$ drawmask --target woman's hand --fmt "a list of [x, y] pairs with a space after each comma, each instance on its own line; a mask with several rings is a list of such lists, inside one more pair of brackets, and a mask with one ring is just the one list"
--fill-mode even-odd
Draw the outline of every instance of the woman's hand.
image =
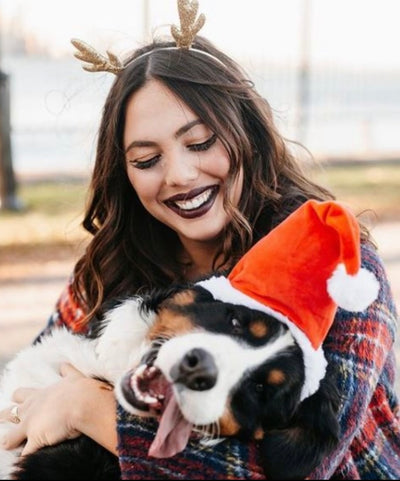
[[[44, 389], [20, 388], [14, 392], [13, 399], [18, 407], [18, 416], [20, 420], [16, 427], [8, 432], [2, 439], [2, 448], [11, 449], [18, 447], [27, 439], [21, 455], [29, 454], [44, 446], [53, 445], [67, 439], [75, 438], [80, 434], [75, 425], [75, 410], [79, 409], [79, 397], [82, 397], [81, 386], [87, 378], [69, 364], [61, 365], [60, 373], [63, 379], [59, 382]], [[1, 414], [5, 414], [4, 410]]]
[[[17, 447], [27, 440], [21, 455], [27, 455], [45, 446], [56, 444], [65, 440], [74, 438], [84, 433], [112, 452], [116, 453], [117, 436], [116, 431], [115, 400], [112, 387], [105, 383], [97, 380], [85, 377], [81, 372], [68, 364], [62, 364], [60, 371], [62, 381], [43, 389], [20, 388], [15, 391], [13, 398], [18, 407], [18, 415], [20, 422], [3, 437], [2, 444], [3, 449], [12, 449]], [[11, 409], [0, 412], [0, 419], [11, 421], [12, 416]]]
[[[20, 388], [15, 391], [13, 399], [18, 407], [18, 415], [20, 422], [3, 437], [1, 444], [3, 449], [12, 449], [18, 447], [26, 440], [22, 455], [30, 454], [44, 446], [49, 446], [85, 434], [113, 453], [117, 455], [116, 403], [112, 387], [107, 383], [86, 377], [79, 371], [69, 364], [63, 364], [60, 369], [61, 381], [43, 389]], [[0, 412], [0, 420], [11, 421], [12, 417], [11, 408]]]

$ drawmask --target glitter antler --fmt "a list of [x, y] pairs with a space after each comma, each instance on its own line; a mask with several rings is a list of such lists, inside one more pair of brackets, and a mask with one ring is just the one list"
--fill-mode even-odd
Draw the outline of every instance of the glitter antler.
[[180, 29], [174, 25], [171, 26], [171, 33], [176, 42], [177, 48], [189, 49], [196, 35], [203, 26], [205, 22], [205, 18], [204, 14], [200, 14], [197, 20], [196, 19], [198, 8], [198, 0], [178, 0], [178, 9], [180, 21]]
[[[198, 0], [178, 0], [177, 2], [180, 21], [180, 28], [174, 25], [171, 26], [171, 33], [176, 43], [176, 47], [169, 47], [173, 48], [190, 49], [196, 35], [203, 26], [205, 22], [205, 15], [201, 13], [197, 19], [196, 18], [198, 11]], [[88, 44], [78, 39], [72, 39], [71, 42], [78, 51], [73, 54], [76, 58], [84, 62], [83, 69], [90, 72], [98, 72], [103, 71], [117, 74], [122, 71], [125, 67], [119, 58], [110, 52], [106, 51], [108, 57], [101, 54]]]
[[72, 39], [71, 42], [75, 47], [79, 51], [74, 53], [75, 57], [87, 63], [83, 65], [83, 69], [84, 69], [90, 72], [98, 72], [103, 71], [117, 74], [125, 68], [117, 56], [108, 51], [106, 51], [108, 58], [98, 52], [92, 47], [86, 43], [78, 39]]

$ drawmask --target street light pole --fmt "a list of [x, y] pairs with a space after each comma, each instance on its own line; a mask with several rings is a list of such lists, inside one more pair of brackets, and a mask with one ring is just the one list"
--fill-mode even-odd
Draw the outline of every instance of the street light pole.
[[297, 140], [302, 143], [306, 141], [309, 119], [310, 97], [310, 29], [311, 25], [310, 16], [310, 12], [311, 0], [303, 0], [302, 5], [300, 32], [300, 55], [298, 71], [298, 94], [297, 111], [296, 126]]
[[143, 39], [145, 42], [149, 41], [150, 33], [150, 0], [143, 0]]

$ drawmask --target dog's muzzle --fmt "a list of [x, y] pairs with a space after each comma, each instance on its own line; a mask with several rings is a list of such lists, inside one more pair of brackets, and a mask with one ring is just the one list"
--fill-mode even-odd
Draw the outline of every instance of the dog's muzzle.
[[174, 384], [182, 384], [188, 388], [195, 391], [205, 391], [214, 387], [217, 381], [218, 371], [213, 356], [208, 352], [201, 348], [196, 348], [189, 350], [182, 359], [173, 366], [170, 372], [170, 376]]

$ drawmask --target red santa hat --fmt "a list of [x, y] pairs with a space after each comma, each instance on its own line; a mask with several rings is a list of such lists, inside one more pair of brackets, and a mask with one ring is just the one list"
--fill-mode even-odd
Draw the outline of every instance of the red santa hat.
[[227, 302], [244, 305], [268, 313], [287, 325], [303, 351], [305, 367], [305, 383], [302, 394], [302, 400], [317, 391], [321, 380], [325, 374], [327, 364], [322, 349], [322, 344], [332, 324], [338, 306], [349, 311], [363, 311], [378, 297], [379, 283], [373, 274], [360, 266], [360, 239], [359, 226], [354, 216], [339, 203], [331, 201], [321, 202], [309, 200], [251, 248], [235, 266], [228, 277], [214, 277], [198, 283], [212, 293], [215, 298]]

